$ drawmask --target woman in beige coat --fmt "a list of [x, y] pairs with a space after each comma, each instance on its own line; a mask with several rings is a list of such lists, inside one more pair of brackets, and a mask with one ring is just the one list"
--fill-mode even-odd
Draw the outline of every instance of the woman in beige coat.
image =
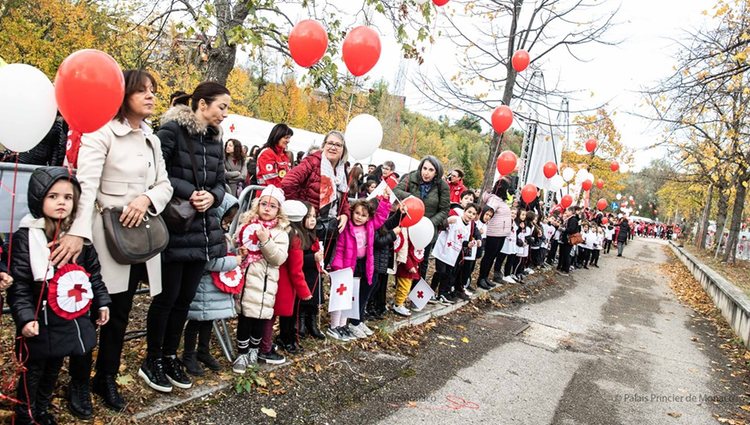
[[[125, 84], [125, 98], [117, 116], [98, 131], [83, 136], [79, 155], [77, 175], [82, 189], [78, 212], [73, 226], [52, 255], [52, 260], [63, 264], [69, 260], [69, 254], [80, 250], [83, 243], [93, 243], [98, 253], [102, 276], [112, 300], [110, 322], [101, 329], [95, 377], [93, 383], [94, 392], [102, 396], [107, 407], [120, 411], [125, 408], [125, 402], [120, 395], [115, 381], [120, 365], [121, 352], [134, 294], [140, 281], [148, 281], [152, 297], [161, 292], [161, 259], [159, 254], [144, 264], [126, 265], [117, 263], [110, 254], [105, 239], [102, 218], [96, 208], [97, 202], [102, 208], [126, 206], [120, 220], [125, 225], [130, 227], [140, 225], [145, 215], [159, 215], [171, 199], [173, 190], [169, 182], [159, 140], [144, 121], [153, 112], [156, 83], [153, 77], [145, 71], [130, 70], [124, 72]], [[89, 379], [91, 364], [90, 357], [87, 364], [71, 365], [71, 378]], [[90, 394], [81, 394], [76, 398], [90, 406]]]

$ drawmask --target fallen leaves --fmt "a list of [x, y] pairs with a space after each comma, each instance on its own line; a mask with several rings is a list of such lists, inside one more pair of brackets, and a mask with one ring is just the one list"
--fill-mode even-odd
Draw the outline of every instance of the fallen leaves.
[[260, 409], [262, 413], [272, 418], [276, 418], [277, 416], [276, 410], [264, 407]]

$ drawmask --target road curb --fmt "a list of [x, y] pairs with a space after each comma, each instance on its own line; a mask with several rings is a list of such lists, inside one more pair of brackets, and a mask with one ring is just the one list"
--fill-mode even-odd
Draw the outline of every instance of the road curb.
[[[497, 300], [503, 300], [523, 289], [538, 286], [544, 283], [554, 270], [543, 272], [538, 272], [528, 278], [524, 285], [499, 285], [490, 290], [477, 289], [471, 300], [462, 300], [450, 306], [437, 305], [430, 305], [421, 311], [415, 312], [409, 318], [400, 318], [379, 328], [384, 332], [393, 333], [405, 327], [420, 325], [434, 318], [445, 316], [475, 302], [485, 300], [491, 297]], [[230, 388], [234, 385], [234, 379], [213, 386], [203, 385], [194, 387], [190, 389], [168, 394], [158, 394], [159, 400], [147, 409], [132, 416], [135, 420], [140, 421], [179, 406]], [[289, 366], [295, 362], [299, 361], [331, 351], [334, 347], [325, 347], [314, 351], [309, 351], [295, 359], [291, 359], [282, 365], [261, 365], [260, 372], [269, 372]]]

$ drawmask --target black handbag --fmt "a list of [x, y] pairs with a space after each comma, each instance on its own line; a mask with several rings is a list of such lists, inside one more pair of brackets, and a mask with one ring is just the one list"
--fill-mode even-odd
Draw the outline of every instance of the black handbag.
[[122, 207], [102, 208], [100, 212], [104, 224], [105, 238], [109, 252], [115, 261], [121, 264], [136, 264], [143, 263], [157, 255], [167, 247], [169, 240], [169, 233], [162, 217], [146, 214], [139, 226], [129, 227], [124, 226], [119, 220], [123, 210]]
[[[173, 196], [162, 213], [166, 225], [171, 232], [181, 234], [187, 232], [190, 228], [197, 214], [197, 210], [193, 206], [189, 199]], [[196, 160], [194, 154], [192, 139], [183, 135], [184, 131], [181, 128], [178, 134], [178, 139], [185, 139], [188, 147], [196, 187], [198, 184], [198, 177]]]

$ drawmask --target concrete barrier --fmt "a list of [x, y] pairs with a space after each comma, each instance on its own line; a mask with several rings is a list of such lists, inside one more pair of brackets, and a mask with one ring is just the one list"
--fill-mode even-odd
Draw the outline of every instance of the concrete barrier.
[[670, 246], [678, 258], [683, 262], [698, 281], [713, 301], [715, 306], [719, 309], [737, 336], [740, 337], [746, 347], [750, 348], [750, 298], [721, 275], [703, 263], [697, 258], [683, 249], [678, 247], [670, 240]]

